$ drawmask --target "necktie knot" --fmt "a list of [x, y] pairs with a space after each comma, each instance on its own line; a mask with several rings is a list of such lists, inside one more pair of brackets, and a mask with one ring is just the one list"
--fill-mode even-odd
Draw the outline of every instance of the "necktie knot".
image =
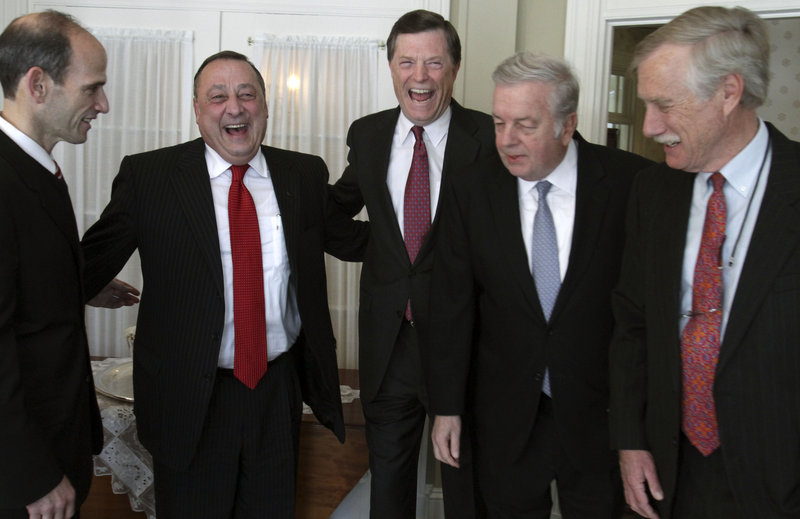
[[539, 201], [540, 203], [546, 199], [548, 193], [552, 185], [549, 181], [544, 180], [537, 183], [536, 186], [539, 196]]
[[422, 126], [418, 126], [416, 125], [412, 127], [412, 131], [415, 137], [416, 142], [420, 142], [422, 140], [422, 136], [424, 129]]
[[232, 165], [230, 169], [232, 173], [233, 178], [233, 182], [239, 183], [243, 181], [244, 176], [249, 168], [249, 163], [244, 165]]
[[710, 179], [712, 183], [714, 191], [720, 191], [725, 183], [725, 178], [720, 172], [716, 172], [711, 175]]

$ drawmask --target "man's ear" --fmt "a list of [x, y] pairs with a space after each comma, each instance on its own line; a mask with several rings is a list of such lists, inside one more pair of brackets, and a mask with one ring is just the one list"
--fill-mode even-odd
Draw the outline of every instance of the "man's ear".
[[739, 104], [743, 95], [744, 85], [744, 81], [741, 75], [737, 73], [731, 73], [723, 78], [722, 85], [723, 103], [723, 107], [725, 115], [729, 115]]
[[18, 89], [18, 94], [20, 89], [24, 89], [24, 93], [38, 104], [44, 103], [49, 92], [50, 87], [53, 83], [49, 76], [44, 70], [39, 67], [31, 67], [20, 81]]

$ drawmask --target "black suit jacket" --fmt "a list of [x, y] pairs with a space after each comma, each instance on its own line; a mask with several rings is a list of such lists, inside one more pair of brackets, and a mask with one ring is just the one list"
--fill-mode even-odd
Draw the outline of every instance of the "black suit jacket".
[[[82, 243], [87, 262], [87, 294], [93, 294], [118, 273], [135, 248], [139, 248], [144, 282], [138, 316], [134, 360], [135, 409], [140, 440], [160, 462], [178, 469], [187, 467], [196, 452], [215, 378], [224, 318], [223, 276], [213, 201], [204, 154], [204, 142], [200, 139], [180, 145], [124, 158], [114, 183], [111, 200], [98, 222], [87, 231]], [[366, 233], [358, 240], [348, 233], [355, 224], [345, 219], [341, 228], [325, 224], [328, 170], [320, 157], [262, 146], [279, 206], [303, 331], [291, 352], [301, 358], [299, 371], [305, 401], [311, 406], [321, 423], [330, 427], [343, 442], [344, 432], [333, 334], [328, 307], [323, 249], [336, 243], [340, 248], [336, 251], [345, 260], [365, 243]]]
[[[361, 399], [368, 403], [376, 396], [388, 364], [403, 318], [409, 296], [415, 321], [423, 326], [428, 313], [429, 277], [439, 233], [438, 215], [434, 215], [431, 227], [413, 264], [409, 260], [386, 181], [393, 136], [400, 110], [396, 108], [367, 116], [354, 122], [349, 129], [347, 140], [349, 148], [348, 165], [342, 176], [332, 188], [332, 199], [340, 211], [352, 217], [366, 205], [371, 227], [371, 238], [367, 248], [361, 275], [359, 323], [359, 360]], [[488, 115], [464, 108], [452, 100], [452, 113], [444, 159], [438, 213], [442, 212], [442, 196], [449, 183], [458, 182], [463, 169], [482, 157], [495, 153], [493, 123]]]
[[91, 454], [102, 446], [102, 432], [91, 374], [85, 329], [82, 285], [82, 260], [74, 214], [65, 184], [56, 178], [0, 131], [0, 461], [0, 509], [23, 508], [51, 491], [66, 474], [74, 487], [80, 504], [87, 495], [91, 478]]
[[[769, 124], [772, 149], [772, 161], [768, 181], [725, 331], [715, 376], [714, 393], [723, 459], [734, 495], [745, 517], [774, 518], [800, 518], [800, 274], [800, 144], [790, 141]], [[629, 244], [627, 248], [620, 283], [614, 295], [614, 309], [618, 324], [612, 348], [612, 444], [618, 448], [651, 450], [665, 494], [665, 505], [660, 507], [661, 518], [669, 518], [678, 469], [678, 449], [681, 426], [681, 377], [679, 307], [681, 276], [687, 225], [695, 175], [670, 169], [663, 164], [643, 172], [633, 188], [628, 223]]]
[[535, 423], [545, 369], [549, 367], [553, 404], [557, 426], [572, 463], [586, 470], [606, 470], [615, 459], [608, 446], [607, 413], [608, 391], [607, 353], [613, 325], [609, 296], [617, 280], [624, 239], [624, 212], [634, 173], [652, 163], [635, 155], [588, 143], [576, 134], [578, 148], [577, 187], [574, 227], [568, 267], [548, 325], [544, 318], [522, 236], [517, 178], [508, 171], [497, 156], [477, 164], [457, 183], [450, 184], [432, 282], [429, 386], [432, 411], [438, 415], [462, 415], [474, 405], [477, 449], [483, 457], [504, 465], [514, 463], [529, 440]]

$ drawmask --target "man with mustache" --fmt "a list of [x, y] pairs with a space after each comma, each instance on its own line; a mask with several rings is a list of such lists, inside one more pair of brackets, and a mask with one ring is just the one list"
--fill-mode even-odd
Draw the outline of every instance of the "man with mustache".
[[706, 6], [689, 10], [645, 38], [636, 48], [633, 64], [638, 74], [638, 94], [647, 107], [642, 133], [664, 144], [666, 163], [641, 172], [633, 187], [628, 214], [628, 235], [620, 282], [613, 299], [617, 328], [611, 351], [611, 444], [620, 451], [620, 462], [626, 498], [633, 510], [647, 518], [716, 519], [800, 517], [800, 376], [799, 284], [800, 260], [800, 146], [760, 119], [755, 111], [766, 99], [769, 77], [769, 46], [766, 24], [747, 9]]

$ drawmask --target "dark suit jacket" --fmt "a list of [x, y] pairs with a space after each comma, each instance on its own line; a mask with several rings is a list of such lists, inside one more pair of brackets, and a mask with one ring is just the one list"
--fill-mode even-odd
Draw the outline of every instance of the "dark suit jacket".
[[[772, 518], [800, 518], [800, 282], [800, 144], [790, 141], [769, 124], [772, 149], [772, 161], [768, 181], [722, 343], [715, 378], [714, 393], [723, 458], [732, 489], [745, 517]], [[665, 506], [660, 507], [661, 518], [668, 518], [676, 484], [681, 423], [681, 374], [679, 316], [680, 283], [694, 174], [673, 170], [662, 164], [642, 173], [633, 188], [628, 223], [629, 242], [618, 289], [614, 293], [614, 309], [618, 324], [611, 352], [612, 394], [612, 446], [621, 449], [643, 449], [652, 451], [665, 494]]]
[[85, 328], [81, 280], [82, 259], [73, 209], [65, 186], [0, 131], [0, 461], [0, 509], [22, 508], [47, 494], [67, 475], [76, 490], [79, 504], [86, 497], [91, 479], [91, 454], [102, 446], [102, 433], [91, 374]]
[[[432, 281], [431, 302], [430, 378], [429, 383], [432, 413], [439, 415], [462, 415], [474, 405], [477, 449], [483, 458], [506, 464], [514, 463], [532, 435], [546, 366], [549, 370], [556, 423], [573, 465], [588, 470], [606, 470], [615, 460], [608, 446], [607, 415], [608, 390], [607, 355], [613, 325], [609, 297], [617, 279], [624, 240], [624, 216], [628, 194], [635, 172], [652, 163], [636, 155], [588, 143], [576, 134], [578, 149], [578, 172], [574, 228], [568, 267], [548, 325], [541, 308], [522, 235], [517, 180], [496, 156], [477, 164], [457, 182], [450, 185]], [[474, 369], [474, 389], [468, 373]], [[471, 403], [468, 393], [475, 393]]]
[[[439, 232], [438, 216], [434, 215], [431, 227], [412, 266], [410, 262], [386, 182], [393, 136], [400, 109], [396, 108], [361, 118], [352, 124], [347, 137], [349, 151], [347, 168], [332, 189], [332, 199], [339, 209], [350, 216], [356, 215], [366, 204], [372, 232], [361, 273], [359, 324], [359, 357], [361, 398], [368, 403], [376, 396], [388, 364], [402, 321], [409, 296], [415, 321], [424, 324], [428, 310], [429, 277]], [[440, 199], [437, 212], [441, 213], [442, 196], [448, 184], [458, 182], [463, 169], [481, 157], [495, 153], [493, 123], [488, 115], [464, 108], [452, 100], [452, 113], [443, 166]]]
[[[204, 154], [204, 142], [200, 139], [180, 145], [124, 158], [114, 183], [111, 200], [98, 222], [87, 231], [82, 243], [87, 262], [87, 294], [93, 294], [118, 273], [135, 248], [139, 249], [144, 281], [138, 317], [134, 359], [135, 409], [140, 440], [160, 462], [178, 469], [187, 467], [196, 452], [215, 378], [224, 318], [223, 276], [212, 196]], [[344, 433], [333, 332], [329, 315], [323, 250], [334, 242], [343, 247], [338, 251], [344, 259], [365, 239], [348, 241], [324, 220], [327, 201], [327, 168], [319, 157], [262, 146], [280, 209], [291, 268], [303, 329], [292, 354], [301, 356], [300, 376], [305, 401], [312, 407], [318, 419], [344, 441]]]

